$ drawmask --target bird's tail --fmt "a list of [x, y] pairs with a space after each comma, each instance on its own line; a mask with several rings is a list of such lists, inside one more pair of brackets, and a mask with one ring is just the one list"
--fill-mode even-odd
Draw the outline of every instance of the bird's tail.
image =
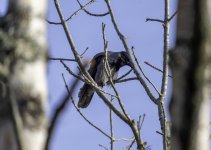
[[93, 96], [95, 91], [94, 90], [90, 85], [86, 84], [84, 84], [84, 86], [80, 89], [79, 96], [78, 94], [79, 98], [78, 107], [85, 108], [89, 105]]

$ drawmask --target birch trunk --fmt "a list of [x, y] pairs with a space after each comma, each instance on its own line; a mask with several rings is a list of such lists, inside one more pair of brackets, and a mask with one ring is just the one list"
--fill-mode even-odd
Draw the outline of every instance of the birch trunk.
[[47, 1], [43, 0], [9, 0], [8, 10], [5, 16], [0, 18], [0, 150], [14, 150], [18, 149], [27, 150], [42, 150], [44, 146], [46, 138], [47, 121], [46, 112], [45, 113], [47, 98], [46, 77], [47, 51], [46, 28], [45, 18], [46, 12]]
[[197, 0], [180, 0], [178, 6], [178, 13], [177, 32], [176, 45], [175, 50], [170, 52], [170, 64], [172, 69], [173, 75], [173, 92], [172, 99], [170, 104], [170, 108], [172, 124], [172, 129], [171, 148], [174, 150], [208, 150], [209, 136], [209, 107], [208, 100], [210, 97], [209, 90], [210, 92], [211, 66], [211, 48], [210, 44], [211, 39], [210, 32], [210, 25], [208, 14], [208, 4], [209, 0], [205, 0], [201, 1]]

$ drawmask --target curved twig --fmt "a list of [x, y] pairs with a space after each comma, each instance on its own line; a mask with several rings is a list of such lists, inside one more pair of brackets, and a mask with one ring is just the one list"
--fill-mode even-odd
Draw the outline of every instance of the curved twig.
[[84, 8], [82, 8], [82, 5], [79, 0], [77, 0], [78, 4], [80, 5], [81, 9], [83, 9], [85, 13], [91, 16], [98, 17], [103, 17], [109, 14], [109, 12], [104, 13], [100, 14], [98, 14], [92, 13], [87, 10]]
[[[95, 1], [93, 0], [90, 1], [84, 5], [82, 5], [84, 6], [80, 5], [81, 8], [77, 10], [73, 13], [66, 19], [65, 18], [65, 22], [70, 21], [68, 20], [72, 19], [73, 16], [77, 15], [79, 11], [83, 10], [89, 5]], [[46, 20], [49, 24], [56, 25], [61, 25], [62, 23], [61, 22], [57, 22], [49, 21], [47, 18]]]

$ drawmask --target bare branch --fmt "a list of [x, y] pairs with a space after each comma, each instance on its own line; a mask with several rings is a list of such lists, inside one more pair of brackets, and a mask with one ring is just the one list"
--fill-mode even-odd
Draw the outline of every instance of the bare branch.
[[117, 97], [117, 99], [121, 108], [121, 109], [128, 120], [128, 121], [131, 120], [128, 114], [127, 113], [122, 101], [118, 92], [114, 85], [111, 73], [111, 70], [108, 62], [107, 51], [107, 45], [108, 43], [106, 39], [105, 32], [105, 24], [102, 23], [102, 30], [103, 36], [104, 46], [105, 58], [105, 62], [104, 60], [105, 64], [105, 68], [106, 74], [108, 78], [112, 88], [114, 91]]
[[60, 60], [60, 61], [68, 72], [69, 74], [80, 80], [84, 82], [86, 82], [85, 79], [81, 78], [81, 74], [80, 76], [76, 74], [72, 71], [71, 70], [63, 61], [64, 60]]
[[155, 22], [162, 23], [163, 25], [164, 21], [159, 19], [147, 18], [145, 22], [150, 22], [148, 21]]
[[164, 134], [159, 131], [156, 131], [156, 133], [161, 135], [164, 136]]
[[168, 19], [168, 23], [169, 22], [177, 15], [178, 11], [174, 11], [176, 12]]
[[110, 16], [111, 16], [111, 20], [114, 26], [115, 30], [123, 45], [125, 49], [129, 55], [130, 61], [131, 59], [131, 64], [133, 68], [134, 72], [136, 75], [138, 79], [144, 88], [150, 99], [156, 104], [157, 104], [157, 99], [155, 98], [145, 82], [136, 68], [132, 60], [132, 57], [130, 53], [130, 48], [129, 48], [125, 38], [121, 32], [120, 33], [119, 27], [118, 27], [115, 19], [114, 16], [110, 3], [110, 1], [109, 0], [105, 0], [106, 3], [109, 10]]
[[104, 149], [105, 150], [110, 150], [108, 148], [100, 144], [98, 146]]
[[164, 107], [164, 102], [166, 95], [167, 91], [168, 79], [168, 64], [169, 56], [168, 58], [169, 44], [169, 8], [169, 0], [164, 0], [165, 4], [164, 9], [164, 19], [165, 21], [163, 25], [164, 29], [163, 38], [164, 45], [163, 50], [163, 72], [162, 77], [161, 92], [160, 90], [161, 95], [159, 97], [158, 110], [160, 123], [162, 132], [163, 132], [163, 149], [166, 150], [170, 149], [168, 142], [167, 130], [166, 121], [166, 113]]
[[143, 117], [141, 122], [140, 123], [140, 131], [142, 127], [146, 116], [146, 114], [143, 114]]
[[128, 78], [120, 80], [117, 80], [116, 83], [121, 83], [130, 81], [134, 80], [138, 80], [138, 78], [136, 77], [131, 77], [133, 78]]
[[[83, 6], [82, 5], [80, 6], [81, 8], [76, 11], [72, 14], [66, 19], [65, 18], [65, 22], [70, 21], [68, 20], [72, 19], [73, 16], [77, 15], [79, 11], [86, 9], [84, 8], [86, 7], [95, 1], [96, 0], [92, 0], [90, 1]], [[56, 25], [60, 25], [63, 23], [59, 22], [56, 22], [50, 21], [46, 19], [46, 20], [49, 24]]]
[[65, 61], [75, 61], [75, 59], [71, 59], [61, 58], [56, 58], [48, 57], [48, 60], [57, 60], [62, 61], [60, 60]]
[[[93, 127], [99, 131], [104, 135], [110, 139], [111, 139], [111, 137], [101, 129], [95, 125], [90, 121], [88, 121], [90, 120], [86, 118], [88, 117], [85, 117], [78, 107], [76, 105], [74, 100], [72, 96], [72, 94], [68, 87], [65, 79], [63, 74], [62, 73], [63, 80], [67, 91], [70, 99], [71, 99], [72, 103], [75, 108], [86, 122], [87, 122]], [[78, 81], [77, 78], [76, 80]]]
[[[110, 135], [111, 137], [110, 142], [111, 148], [109, 149], [114, 150], [114, 135], [113, 122], [113, 116], [111, 108], [109, 111], [109, 117], [110, 121], [109, 119], [110, 125]], [[111, 104], [113, 100], [113, 99], [112, 97], [111, 100]]]
[[92, 13], [88, 11], [84, 8], [82, 8], [82, 5], [79, 0], [77, 0], [78, 4], [80, 5], [81, 9], [83, 9], [85, 13], [91, 16], [97, 17], [101, 17], [105, 16], [109, 14], [109, 12], [104, 13], [100, 14], [98, 14]]
[[82, 58], [85, 53], [86, 53], [89, 48], [88, 46], [81, 55], [80, 54], [81, 58]]
[[132, 52], [132, 53], [136, 63], [137, 64], [139, 69], [143, 75], [145, 79], [149, 82], [158, 94], [159, 96], [160, 94], [160, 92], [158, 90], [149, 78], [147, 77], [142, 69], [140, 64], [139, 63], [137, 58], [135, 54], [134, 47], [131, 48]]
[[134, 69], [130, 69], [129, 71], [117, 79], [117, 82], [125, 77], [130, 74], [133, 70]]
[[[69, 96], [66, 97], [65, 95], [65, 98], [61, 101], [60, 105], [58, 105], [53, 115], [53, 116], [52, 120], [48, 129], [48, 134], [45, 147], [45, 150], [48, 150], [49, 149], [49, 145], [53, 135], [55, 128], [57, 124], [58, 119], [64, 110], [66, 106], [69, 101]], [[72, 94], [73, 94], [73, 91], [74, 93], [76, 86], [77, 88], [78, 82], [79, 80], [76, 78], [71, 85], [71, 89], [70, 87], [71, 90], [69, 91], [69, 95]]]
[[135, 138], [128, 147], [127, 145], [127, 150], [130, 150], [134, 144], [135, 142]]
[[73, 42], [72, 38], [66, 23], [63, 18], [63, 14], [62, 14], [60, 6], [58, 2], [58, 0], [54, 0], [55, 5], [58, 13], [61, 20], [62, 26], [64, 30], [66, 36], [69, 44], [76, 60], [76, 61], [80, 67], [80, 68], [82, 72], [92, 83], [93, 88], [95, 89], [97, 93], [108, 106], [108, 107], [112, 109], [115, 114], [125, 122], [128, 123], [128, 121], [126, 117], [117, 109], [115, 107], [105, 96], [102, 91], [98, 86], [96, 82], [94, 81], [90, 75], [85, 69], [83, 66], [80, 56], [77, 51], [74, 43]]
[[[154, 69], [162, 73], [163, 73], [163, 71], [157, 67], [156, 67], [148, 62], [146, 60], [144, 63]], [[168, 75], [168, 77], [173, 78], [171, 75]]]

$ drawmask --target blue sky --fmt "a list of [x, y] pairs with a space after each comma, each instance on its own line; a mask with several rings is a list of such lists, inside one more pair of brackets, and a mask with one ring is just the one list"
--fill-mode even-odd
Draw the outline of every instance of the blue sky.
[[[144, 64], [144, 61], [147, 61], [161, 69], [162, 67], [163, 33], [163, 29], [161, 23], [151, 22], [145, 22], [146, 18], [154, 18], [163, 19], [164, 13], [164, 0], [116, 0], [111, 2], [114, 12], [120, 29], [125, 36], [130, 47], [134, 45], [139, 61], [146, 74], [159, 89], [161, 85], [161, 73], [154, 70]], [[58, 127], [52, 142], [51, 150], [96, 150], [103, 149], [97, 145], [101, 144], [109, 148], [109, 140], [95, 129], [88, 124], [69, 103], [59, 121]], [[89, 60], [97, 53], [103, 51], [103, 43], [101, 27], [103, 21], [106, 25], [106, 34], [108, 42], [108, 48], [112, 51], [120, 51], [124, 50], [122, 45], [115, 32], [110, 20], [110, 16], [100, 18], [92, 17], [81, 11], [67, 23], [76, 46], [81, 54], [89, 46], [89, 50], [84, 54], [84, 59]], [[162, 150], [162, 137], [155, 132], [160, 129], [157, 107], [150, 101], [141, 84], [136, 81], [132, 81], [126, 83], [115, 85], [120, 93], [126, 108], [132, 118], [137, 119], [139, 115], [147, 114], [141, 132], [142, 139], [148, 143], [152, 150]], [[68, 83], [73, 79], [66, 71], [60, 63], [56, 61], [50, 61], [48, 67], [49, 108], [50, 116], [60, 101], [63, 94], [66, 92], [62, 78], [60, 73], [64, 73]], [[54, 57], [73, 58], [72, 53], [67, 41], [63, 30], [61, 26], [48, 25], [49, 56]], [[95, 94], [90, 106], [82, 111], [88, 118], [109, 134], [109, 110], [100, 98]], [[131, 129], [115, 116], [114, 121], [115, 137], [121, 138], [132, 137]], [[67, 17], [80, 7], [75, 0], [60, 0], [61, 6], [65, 17]], [[106, 12], [107, 9], [104, 1], [96, 0], [97, 1], [86, 9], [98, 13]], [[52, 21], [59, 21], [58, 15], [54, 6], [53, 0], [49, 0], [48, 9], [48, 19]], [[170, 46], [174, 47], [175, 29], [176, 18], [171, 21], [170, 36]], [[121, 149], [128, 145], [128, 142], [115, 142], [115, 149]], [[173, 14], [176, 9], [176, 0], [172, 0], [170, 6], [170, 13]], [[171, 78], [169, 81], [169, 87], [166, 105], [166, 110], [168, 110], [168, 103], [171, 92]], [[3, 13], [5, 0], [0, 0], [1, 13]], [[68, 64], [73, 70], [77, 70], [74, 62], [69, 62]], [[77, 94], [82, 84], [82, 82], [77, 89], [74, 96], [75, 100], [78, 100]], [[125, 67], [120, 70], [120, 75], [128, 70], [128, 67]], [[111, 88], [107, 87], [104, 89], [111, 92]], [[83, 4], [89, 1], [81, 0]], [[133, 149], [136, 149], [134, 145]]]

